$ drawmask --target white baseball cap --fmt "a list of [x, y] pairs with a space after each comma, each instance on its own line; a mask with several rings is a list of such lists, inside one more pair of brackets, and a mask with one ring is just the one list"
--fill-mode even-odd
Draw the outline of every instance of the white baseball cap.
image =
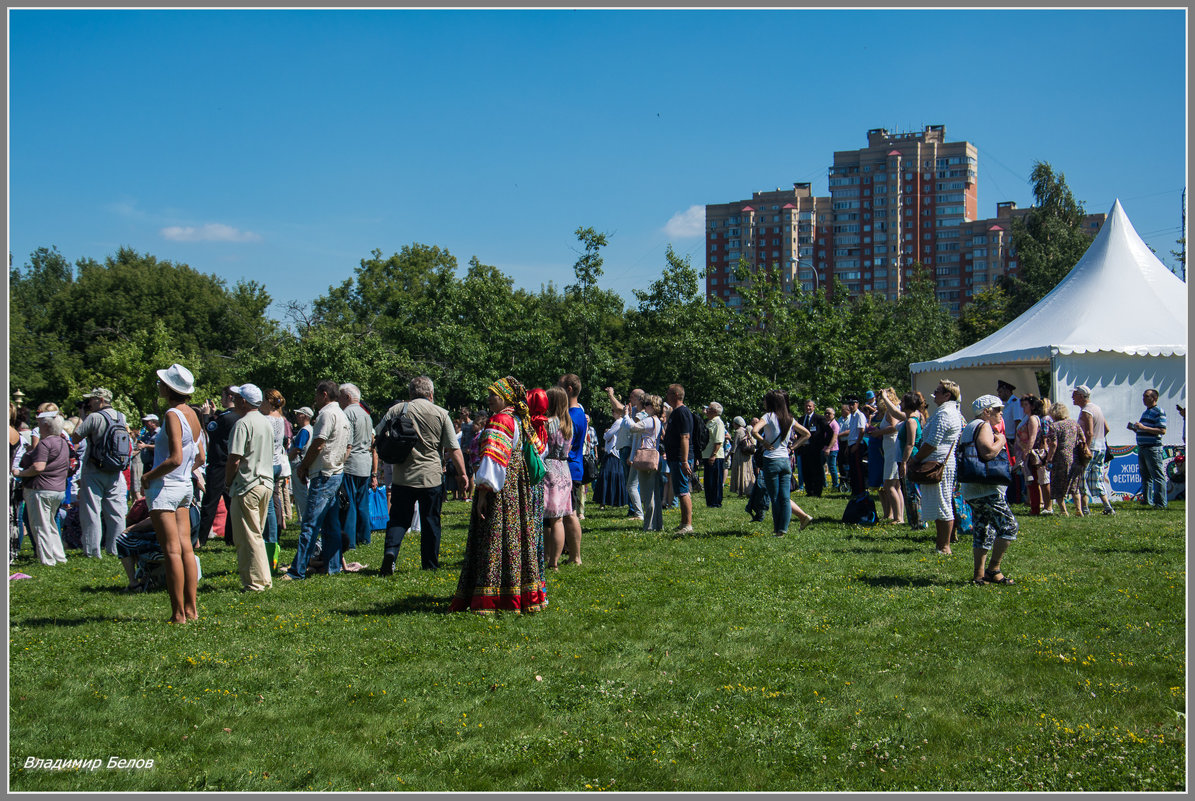
[[263, 399], [263, 393], [257, 386], [250, 383], [232, 388], [232, 392], [241, 397], [248, 403], [253, 406], [260, 406]]

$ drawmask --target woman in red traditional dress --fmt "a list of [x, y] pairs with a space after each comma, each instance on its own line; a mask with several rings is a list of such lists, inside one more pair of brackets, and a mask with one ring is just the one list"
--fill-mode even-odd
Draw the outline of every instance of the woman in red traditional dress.
[[547, 604], [543, 574], [543, 546], [542, 523], [542, 500], [537, 501], [524, 456], [523, 443], [527, 439], [541, 459], [546, 449], [535, 432], [523, 385], [509, 376], [490, 385], [488, 402], [491, 416], [481, 435], [481, 459], [475, 475], [475, 490], [463, 567], [450, 611], [469, 610], [483, 614], [501, 611], [534, 612], [546, 608]]

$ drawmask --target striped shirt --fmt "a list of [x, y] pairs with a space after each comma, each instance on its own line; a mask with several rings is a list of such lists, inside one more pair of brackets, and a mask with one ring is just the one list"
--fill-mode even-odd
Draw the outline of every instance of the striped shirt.
[[[1158, 405], [1145, 409], [1139, 421], [1139, 425], [1165, 430], [1167, 424], [1165, 412]], [[1161, 436], [1137, 431], [1136, 440], [1138, 446], [1153, 446], [1161, 444]]]

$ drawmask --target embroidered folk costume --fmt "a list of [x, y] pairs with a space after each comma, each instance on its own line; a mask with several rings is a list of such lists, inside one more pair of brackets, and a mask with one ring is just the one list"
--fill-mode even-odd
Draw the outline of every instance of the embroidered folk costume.
[[543, 567], [544, 563], [543, 528], [543, 491], [531, 483], [522, 447], [523, 439], [529, 439], [541, 459], [545, 449], [533, 426], [524, 390], [517, 380], [507, 377], [494, 382], [488, 390], [503, 400], [506, 408], [491, 416], [481, 435], [481, 459], [475, 477], [477, 487], [488, 489], [475, 492], [463, 567], [450, 611], [470, 610], [484, 615], [506, 610], [517, 613], [539, 611], [547, 607]]

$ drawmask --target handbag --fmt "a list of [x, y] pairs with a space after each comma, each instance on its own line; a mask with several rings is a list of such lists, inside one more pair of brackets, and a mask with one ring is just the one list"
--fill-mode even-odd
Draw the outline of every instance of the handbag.
[[543, 481], [546, 474], [546, 467], [542, 459], [536, 450], [530, 437], [523, 436], [522, 448], [524, 459], [527, 469], [529, 481], [533, 486], [538, 485]]
[[[907, 475], [910, 480], [918, 484], [937, 484], [941, 482], [944, 469], [944, 462], [928, 461], [914, 462], [910, 460], [907, 466]], [[954, 447], [953, 442], [946, 458], [949, 459]]]
[[597, 460], [593, 452], [591, 451], [583, 456], [583, 472], [581, 484], [590, 484], [595, 480], [599, 472], [599, 468]]
[[1094, 455], [1092, 450], [1088, 444], [1081, 428], [1074, 448], [1074, 461], [1080, 463], [1086, 463], [1091, 461]]
[[638, 447], [632, 455], [632, 467], [637, 470], [644, 471], [659, 470], [659, 452], [654, 436], [644, 435], [641, 439]]
[[[975, 439], [974, 437], [971, 442], [964, 445], [960, 453], [958, 476], [959, 482], [987, 485], [1009, 485], [1011, 481], [1011, 472], [1006, 449], [1001, 448], [997, 455], [986, 461], [979, 456]], [[975, 431], [975, 438], [983, 427], [980, 425]]]

